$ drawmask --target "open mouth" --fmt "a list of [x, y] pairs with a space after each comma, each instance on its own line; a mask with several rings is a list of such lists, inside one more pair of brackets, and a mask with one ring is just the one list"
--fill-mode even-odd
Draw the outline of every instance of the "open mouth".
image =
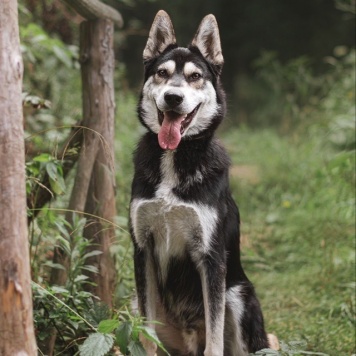
[[158, 133], [158, 142], [162, 149], [167, 150], [165, 149], [173, 150], [177, 148], [181, 140], [183, 134], [187, 128], [188, 128], [197, 112], [200, 106], [200, 104], [195, 107], [193, 111], [188, 114], [184, 114], [178, 113], [172, 110], [163, 112], [157, 108], [158, 112], [158, 117], [160, 125], [160, 129]]
[[159, 124], [162, 126], [163, 123], [166, 118], [169, 121], [175, 121], [180, 122], [180, 134], [182, 135], [185, 131], [188, 126], [189, 126], [198, 110], [201, 104], [198, 104], [194, 109], [192, 112], [183, 115], [172, 110], [170, 111], [163, 112], [157, 108], [158, 112], [158, 116]]

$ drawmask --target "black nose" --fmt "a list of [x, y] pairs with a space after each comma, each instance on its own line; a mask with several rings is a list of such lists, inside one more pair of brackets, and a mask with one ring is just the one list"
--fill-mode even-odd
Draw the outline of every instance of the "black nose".
[[166, 103], [171, 107], [169, 108], [174, 108], [178, 106], [178, 105], [182, 103], [184, 98], [183, 95], [176, 94], [172, 93], [167, 93], [164, 95], [164, 99]]

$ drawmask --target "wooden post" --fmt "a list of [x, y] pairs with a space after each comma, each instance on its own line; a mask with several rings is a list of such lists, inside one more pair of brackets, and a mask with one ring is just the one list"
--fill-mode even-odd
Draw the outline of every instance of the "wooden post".
[[[69, 204], [69, 210], [95, 214], [110, 221], [115, 215], [115, 191], [113, 161], [114, 129], [114, 112], [115, 108], [113, 76], [114, 68], [113, 37], [113, 24], [111, 20], [98, 19], [83, 22], [81, 26], [80, 45], [80, 54], [82, 77], [83, 111], [83, 126], [89, 129], [83, 131], [84, 137], [78, 161], [77, 172]], [[105, 302], [110, 306], [113, 282], [113, 265], [109, 253], [110, 240], [113, 236], [113, 229], [109, 227], [103, 228], [100, 218], [92, 227], [85, 230], [85, 236], [95, 244], [92, 248], [102, 250], [103, 254], [93, 257], [88, 262], [96, 265], [99, 270], [99, 276], [91, 275], [92, 279], [99, 285], [94, 292]], [[66, 279], [66, 270], [52, 269], [50, 284], [64, 285]], [[60, 247], [55, 248], [54, 263], [59, 263], [68, 268], [68, 257]], [[72, 214], [70, 211], [66, 216], [67, 221], [72, 222]]]
[[[90, 179], [90, 184], [87, 194], [85, 212], [107, 220], [112, 221], [116, 213], [115, 202], [114, 140], [114, 124], [115, 112], [114, 89], [114, 63], [113, 40], [114, 27], [112, 20], [99, 19], [81, 23], [80, 42], [82, 65], [83, 105], [83, 116], [87, 126], [94, 129], [100, 127], [101, 138]], [[84, 236], [93, 243], [89, 250], [100, 250], [103, 254], [93, 256], [88, 259], [87, 263], [98, 268], [99, 274], [90, 274], [90, 280], [96, 283], [96, 287], [89, 287], [91, 291], [111, 307], [115, 276], [115, 270], [109, 249], [114, 237], [114, 228], [99, 218], [90, 218], [90, 222], [84, 230]]]
[[[99, 19], [82, 22], [81, 26], [80, 43], [80, 55], [82, 78], [83, 121], [82, 126], [89, 128], [83, 130], [83, 139], [78, 161], [77, 171], [66, 217], [67, 222], [72, 223], [72, 211], [83, 212], [95, 215], [109, 221], [113, 219], [116, 212], [115, 208], [114, 141], [114, 112], [115, 108], [113, 76], [114, 68], [113, 35], [113, 24], [111, 20]], [[91, 292], [111, 307], [114, 284], [114, 264], [110, 254], [109, 248], [114, 236], [114, 230], [100, 219], [89, 217], [87, 226], [84, 231], [84, 236], [93, 243], [89, 250], [101, 250], [102, 254], [89, 258], [87, 264], [95, 265], [99, 269], [99, 274], [90, 274], [90, 279], [97, 285], [88, 287]], [[50, 281], [51, 285], [65, 285], [67, 278], [66, 270], [52, 268]], [[57, 246], [54, 251], [54, 263], [62, 264], [66, 269], [70, 268], [69, 259], [64, 250]], [[49, 356], [53, 355], [57, 333], [53, 328], [51, 335], [43, 344], [42, 350]]]
[[33, 327], [30, 266], [26, 210], [25, 170], [24, 138], [21, 94], [22, 90], [22, 74], [23, 70], [19, 39], [17, 0], [0, 0], [0, 130], [0, 355], [32, 356], [37, 355], [37, 350]]

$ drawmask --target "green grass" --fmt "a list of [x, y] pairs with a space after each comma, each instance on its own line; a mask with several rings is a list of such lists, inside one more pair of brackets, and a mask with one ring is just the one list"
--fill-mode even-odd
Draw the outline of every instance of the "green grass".
[[243, 129], [231, 131], [222, 136], [233, 160], [231, 180], [232, 189], [240, 208], [242, 219], [243, 263], [248, 275], [255, 285], [263, 307], [267, 329], [284, 341], [307, 340], [307, 350], [335, 355], [350, 355], [355, 352], [355, 283], [354, 196], [354, 152], [336, 152], [328, 142], [328, 137], [320, 132], [317, 136], [314, 131], [299, 137], [281, 137], [272, 130], [255, 131]]

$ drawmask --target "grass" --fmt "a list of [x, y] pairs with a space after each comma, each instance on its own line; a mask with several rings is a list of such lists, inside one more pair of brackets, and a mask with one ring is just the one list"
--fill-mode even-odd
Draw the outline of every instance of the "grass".
[[[282, 137], [272, 130], [253, 131], [245, 129], [231, 131], [222, 137], [232, 157], [233, 164], [231, 182], [233, 192], [240, 208], [242, 223], [243, 262], [249, 276], [255, 285], [263, 307], [268, 331], [276, 334], [281, 340], [305, 340], [309, 351], [322, 352], [332, 355], [350, 355], [355, 352], [355, 292], [354, 187], [354, 152], [336, 152], [323, 134], [315, 135], [314, 130], [299, 137]], [[247, 175], [248, 167], [252, 173]]]
[[[300, 340], [306, 341], [306, 351], [341, 356], [355, 354], [355, 283], [354, 196], [354, 152], [335, 150], [329, 139], [329, 132], [319, 126], [311, 126], [308, 130], [288, 136], [281, 136], [274, 129], [253, 130], [245, 128], [235, 128], [218, 133], [232, 158], [231, 187], [242, 217], [242, 257], [246, 272], [255, 285], [263, 308], [267, 330], [274, 333], [285, 342]], [[118, 128], [117, 139], [118, 175], [118, 210], [120, 215], [127, 216], [132, 172], [131, 153], [140, 134], [140, 127], [135, 118], [134, 100], [122, 96], [118, 101]]]

